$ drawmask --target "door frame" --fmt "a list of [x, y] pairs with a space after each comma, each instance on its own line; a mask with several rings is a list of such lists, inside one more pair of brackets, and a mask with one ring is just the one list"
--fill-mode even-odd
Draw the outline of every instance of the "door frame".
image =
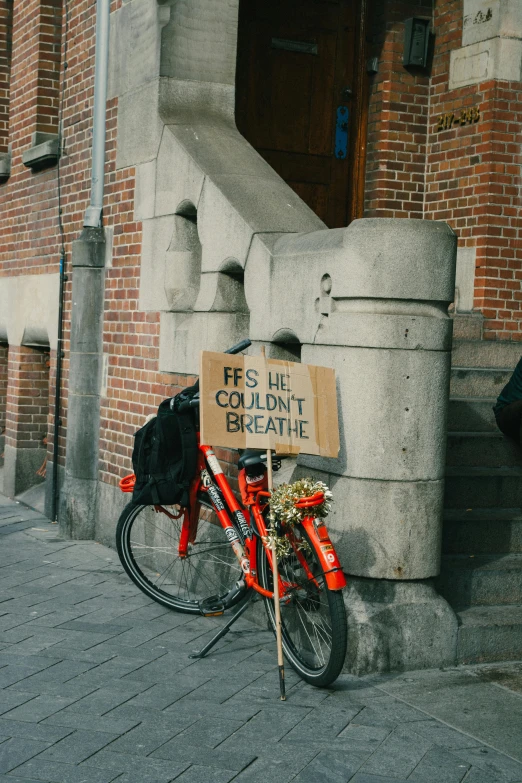
[[370, 80], [366, 65], [367, 59], [367, 44], [368, 0], [358, 0], [358, 7], [357, 11], [360, 21], [356, 42], [355, 63], [355, 112], [358, 119], [353, 150], [353, 159], [352, 164], [353, 180], [350, 187], [350, 208], [348, 216], [349, 221], [363, 217], [364, 213], [366, 169], [367, 130], [368, 120], [369, 84]]

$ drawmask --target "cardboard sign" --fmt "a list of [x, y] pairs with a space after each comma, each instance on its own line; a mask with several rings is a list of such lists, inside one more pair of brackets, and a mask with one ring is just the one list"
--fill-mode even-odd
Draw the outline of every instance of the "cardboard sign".
[[242, 448], [272, 449], [281, 454], [293, 454], [304, 453], [329, 457], [338, 457], [339, 437], [335, 375], [333, 369], [269, 359], [261, 356], [230, 355], [212, 352], [202, 352], [200, 374], [200, 434], [202, 443], [238, 449]]

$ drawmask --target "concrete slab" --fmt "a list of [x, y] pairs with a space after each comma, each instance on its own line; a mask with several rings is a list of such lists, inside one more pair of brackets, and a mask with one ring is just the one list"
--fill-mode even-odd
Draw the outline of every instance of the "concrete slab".
[[44, 516], [45, 510], [45, 500], [46, 486], [44, 482], [30, 488], [16, 497], [16, 499], [28, 506], [38, 511]]
[[[431, 671], [393, 678], [379, 685], [386, 692], [446, 723], [521, 762], [522, 758], [522, 701], [520, 694], [522, 679], [520, 669], [496, 667], [488, 679], [489, 666], [484, 668], [454, 669], [447, 671]], [[512, 682], [519, 690], [512, 690], [500, 684], [503, 678], [505, 682]], [[522, 762], [517, 770], [522, 780]], [[502, 677], [504, 671], [510, 673]]]

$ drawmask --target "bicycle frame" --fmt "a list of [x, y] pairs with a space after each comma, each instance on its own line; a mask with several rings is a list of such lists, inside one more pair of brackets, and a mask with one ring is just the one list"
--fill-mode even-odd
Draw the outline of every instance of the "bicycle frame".
[[[244, 470], [240, 471], [239, 482], [243, 507], [239, 504], [228, 482], [221, 466], [211, 446], [199, 444], [198, 473], [190, 488], [190, 508], [184, 510], [184, 517], [178, 550], [180, 558], [188, 556], [189, 544], [196, 541], [199, 516], [199, 495], [206, 494], [214, 510], [241, 567], [246, 589], [252, 589], [266, 597], [273, 598], [273, 592], [265, 589], [258, 583], [255, 535], [261, 536], [269, 565], [272, 570], [272, 553], [270, 547], [265, 545], [267, 530], [263, 513], [267, 507], [269, 496], [266, 473], [257, 481], [249, 484]], [[317, 519], [312, 514], [303, 519], [301, 523], [317, 553], [323, 569], [328, 587], [332, 590], [340, 590], [346, 586], [346, 580], [336, 553], [323, 520]], [[294, 546], [294, 552], [311, 580], [319, 586], [299, 548]], [[279, 575], [279, 593], [282, 601], [295, 585], [285, 582]], [[303, 504], [313, 510], [313, 500]], [[157, 507], [157, 511], [164, 511], [163, 507]]]

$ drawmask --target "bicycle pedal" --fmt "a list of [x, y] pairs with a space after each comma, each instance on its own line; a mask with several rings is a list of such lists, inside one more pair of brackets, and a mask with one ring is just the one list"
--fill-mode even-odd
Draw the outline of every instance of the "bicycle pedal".
[[199, 602], [199, 609], [201, 614], [206, 617], [215, 616], [219, 616], [224, 614], [225, 607], [222, 601], [216, 596], [211, 596]]

